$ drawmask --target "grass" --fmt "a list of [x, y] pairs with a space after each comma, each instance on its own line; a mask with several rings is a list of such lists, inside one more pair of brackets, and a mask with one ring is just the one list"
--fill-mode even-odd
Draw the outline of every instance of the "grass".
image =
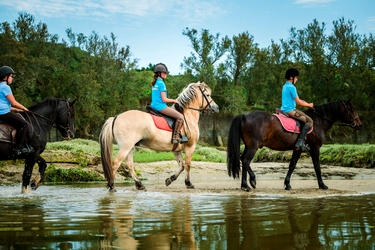
[[[87, 154], [94, 155], [100, 157], [100, 147], [98, 142], [90, 140], [78, 139], [72, 139], [74, 140], [67, 141], [55, 142], [47, 143], [46, 151], [52, 150], [67, 151], [74, 155], [78, 155]], [[173, 153], [169, 152], [159, 152], [145, 148], [135, 147], [133, 157], [134, 155], [134, 162], [140, 162], [145, 163], [149, 162], [164, 161], [175, 160]], [[195, 152], [194, 152], [192, 160], [194, 161], [221, 162], [223, 163], [226, 162], [226, 155], [221, 151], [214, 148], [197, 145]], [[114, 154], [118, 153], [118, 146], [114, 144]]]

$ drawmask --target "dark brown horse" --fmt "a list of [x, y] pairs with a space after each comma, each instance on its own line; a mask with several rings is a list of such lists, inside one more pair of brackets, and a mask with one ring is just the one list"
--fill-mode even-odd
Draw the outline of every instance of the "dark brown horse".
[[[239, 178], [239, 172], [242, 164], [242, 174], [241, 189], [245, 191], [251, 191], [247, 183], [247, 173], [249, 173], [250, 178], [249, 183], [254, 189], [256, 186], [256, 178], [250, 166], [250, 164], [258, 148], [267, 147], [271, 149], [280, 151], [293, 150], [292, 158], [289, 165], [289, 169], [284, 182], [286, 191], [291, 189], [290, 181], [291, 175], [295, 168], [302, 151], [294, 149], [298, 134], [285, 131], [281, 125], [277, 117], [264, 111], [257, 111], [249, 113], [238, 115], [233, 118], [229, 131], [227, 149], [227, 162], [228, 174], [234, 178]], [[320, 157], [320, 149], [324, 141], [326, 132], [331, 128], [336, 121], [341, 121], [343, 125], [347, 125], [353, 128], [358, 129], [363, 126], [350, 100], [341, 100], [316, 106], [314, 108], [303, 111], [314, 120], [313, 131], [307, 135], [306, 143], [310, 146], [309, 154], [311, 155], [320, 190], [329, 188], [324, 184], [321, 176]], [[245, 146], [244, 150], [241, 155], [240, 148], [241, 139]]]

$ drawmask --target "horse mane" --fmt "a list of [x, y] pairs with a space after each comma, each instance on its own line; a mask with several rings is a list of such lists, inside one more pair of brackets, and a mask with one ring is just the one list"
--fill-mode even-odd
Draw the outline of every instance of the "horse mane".
[[200, 86], [204, 88], [208, 88], [208, 85], [203, 82], [199, 82], [199, 81], [196, 83], [191, 83], [183, 89], [183, 91], [178, 95], [177, 99], [182, 109], [186, 109], [191, 102], [195, 99], [196, 99], [198, 95], [196, 86], [197, 87], [199, 87]]
[[[325, 117], [329, 117], [333, 114], [335, 115], [339, 113], [341, 105], [339, 100], [335, 102], [331, 102], [318, 105], [314, 106], [315, 111], [321, 115]], [[313, 116], [314, 111], [313, 109], [309, 109], [304, 112], [311, 117]]]
[[58, 98], [47, 98], [42, 101], [38, 102], [34, 104], [28, 108], [30, 111], [34, 111], [38, 110], [47, 106], [52, 106], [56, 109], [54, 110], [57, 111], [58, 105], [59, 102], [64, 99]]

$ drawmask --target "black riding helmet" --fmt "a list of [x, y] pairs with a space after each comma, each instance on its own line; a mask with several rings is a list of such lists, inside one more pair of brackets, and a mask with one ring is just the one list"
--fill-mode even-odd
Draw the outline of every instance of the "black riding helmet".
[[0, 79], [1, 81], [4, 77], [5, 76], [10, 74], [14, 74], [17, 72], [14, 72], [14, 70], [8, 66], [2, 66], [0, 69]]
[[166, 65], [162, 63], [159, 63], [155, 65], [154, 69], [154, 73], [162, 72], [169, 73], [169, 72]]
[[299, 76], [299, 71], [295, 68], [290, 68], [286, 71], [285, 75], [285, 79], [289, 80], [291, 76], [292, 78], [293, 76], [293, 78], [297, 76]]

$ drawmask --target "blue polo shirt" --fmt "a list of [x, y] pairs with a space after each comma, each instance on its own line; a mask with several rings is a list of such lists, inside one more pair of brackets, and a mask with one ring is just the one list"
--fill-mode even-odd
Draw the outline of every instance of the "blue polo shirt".
[[286, 113], [296, 109], [296, 102], [295, 98], [298, 97], [297, 90], [295, 86], [291, 82], [287, 81], [283, 86], [282, 91], [282, 105], [280, 109]]
[[8, 95], [13, 93], [12, 92], [12, 91], [8, 84], [7, 84], [4, 82], [0, 82], [0, 115], [8, 113], [11, 111], [11, 104], [7, 98]]
[[161, 78], [158, 78], [155, 83], [153, 87], [152, 85], [152, 96], [151, 107], [159, 111], [167, 107], [167, 103], [163, 102], [161, 94], [163, 92], [167, 92], [165, 83], [164, 82]]

